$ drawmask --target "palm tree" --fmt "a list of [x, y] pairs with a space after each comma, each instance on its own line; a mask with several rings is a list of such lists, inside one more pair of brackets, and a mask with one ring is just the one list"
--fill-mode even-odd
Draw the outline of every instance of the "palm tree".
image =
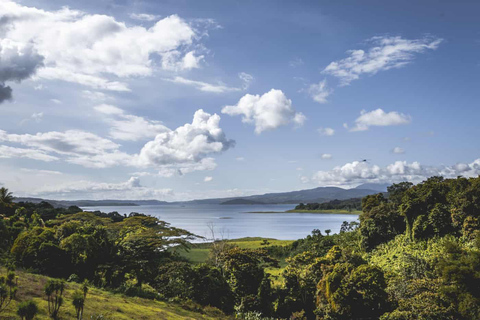
[[13, 199], [14, 199], [13, 195], [7, 188], [3, 187], [1, 188], [0, 189], [0, 214], [5, 214], [7, 208], [11, 207], [13, 204]]

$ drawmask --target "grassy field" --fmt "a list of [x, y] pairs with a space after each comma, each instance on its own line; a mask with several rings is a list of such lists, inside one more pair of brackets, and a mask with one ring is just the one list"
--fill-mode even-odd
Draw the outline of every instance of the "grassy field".
[[[85, 305], [83, 319], [113, 319], [117, 320], [136, 319], [154, 320], [159, 319], [228, 319], [212, 310], [212, 315], [208, 315], [184, 309], [179, 305], [158, 301], [132, 297], [127, 297], [120, 294], [116, 294], [94, 288], [90, 288]], [[39, 305], [39, 313], [35, 319], [50, 319], [47, 313], [48, 307], [44, 295], [43, 289], [49, 278], [44, 276], [36, 275], [17, 271], [18, 281], [18, 289], [16, 300], [12, 301], [6, 310], [0, 313], [0, 319], [4, 320], [9, 319], [18, 319], [16, 312], [19, 302], [32, 299]], [[72, 294], [80, 285], [73, 283], [67, 283], [64, 295], [64, 303], [60, 310], [61, 319], [75, 319], [75, 310], [72, 304]], [[3, 276], [6, 272], [3, 268], [0, 272]]]
[[[226, 241], [243, 249], [254, 249], [265, 248], [271, 246], [286, 246], [291, 244], [294, 240], [281, 240], [257, 237], [248, 237], [230, 240]], [[178, 253], [183, 257], [193, 263], [204, 263], [208, 258], [211, 245], [210, 243], [202, 243], [200, 244], [196, 244], [187, 252], [181, 249]], [[283, 284], [283, 278], [282, 273], [286, 265], [286, 261], [280, 261], [280, 268], [267, 268], [266, 270], [272, 277], [274, 287], [275, 286], [279, 286]], [[263, 244], [265, 239], [268, 244]]]
[[289, 210], [285, 212], [292, 213], [314, 213], [333, 214], [353, 214], [358, 215], [362, 213], [362, 211], [360, 210], [354, 210], [352, 211], [340, 209], [324, 210], [297, 210], [293, 209], [295, 210]]

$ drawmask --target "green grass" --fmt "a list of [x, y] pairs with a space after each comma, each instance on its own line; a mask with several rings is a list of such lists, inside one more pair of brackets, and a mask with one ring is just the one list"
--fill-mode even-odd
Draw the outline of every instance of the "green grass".
[[294, 210], [289, 210], [285, 212], [292, 213], [314, 213], [333, 214], [353, 214], [357, 215], [362, 213], [362, 211], [360, 210], [353, 210], [351, 211], [343, 209], [320, 210], [298, 210], [292, 209]]
[[[294, 242], [294, 240], [280, 240], [268, 238], [254, 237], [246, 237], [237, 239], [227, 240], [228, 243], [232, 244], [244, 249], [254, 249], [265, 248], [271, 246], [287, 246]], [[210, 251], [211, 243], [203, 243], [199, 244], [194, 244], [191, 249], [187, 252], [184, 250], [179, 250], [178, 253], [192, 263], [202, 263], [206, 262]], [[279, 287], [284, 284], [284, 279], [282, 275], [284, 269], [287, 263], [283, 260], [279, 262], [281, 268], [266, 268], [266, 272], [270, 274], [274, 286]], [[268, 245], [262, 245], [264, 240], [268, 241]]]
[[[161, 319], [227, 319], [226, 317], [216, 314], [216, 316], [203, 314], [184, 309], [179, 305], [158, 301], [126, 296], [105, 291], [95, 288], [90, 288], [85, 305], [83, 319], [97, 319], [97, 316], [103, 315], [103, 319], [113, 319], [117, 320], [138, 319], [152, 320]], [[6, 310], [0, 313], [0, 319], [18, 319], [16, 312], [18, 304], [23, 301], [32, 299], [38, 304], [39, 312], [35, 319], [43, 320], [50, 319], [47, 312], [48, 308], [44, 295], [43, 289], [49, 278], [48, 277], [17, 271], [18, 281], [18, 289], [16, 299], [12, 301]], [[71, 283], [67, 283], [64, 295], [64, 303], [60, 310], [61, 319], [75, 319], [75, 310], [72, 304], [72, 296], [74, 291], [80, 288], [79, 284]], [[6, 274], [5, 269], [1, 269], [0, 274]]]

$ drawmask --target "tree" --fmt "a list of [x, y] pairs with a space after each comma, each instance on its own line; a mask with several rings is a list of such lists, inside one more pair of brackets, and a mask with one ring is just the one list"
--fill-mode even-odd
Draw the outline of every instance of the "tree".
[[6, 188], [5, 187], [1, 187], [0, 190], [0, 214], [6, 214], [8, 211], [8, 209], [12, 208], [13, 204], [13, 200], [14, 198], [12, 193]]
[[72, 297], [72, 303], [75, 308], [76, 312], [76, 316], [78, 320], [81, 320], [83, 316], [83, 312], [85, 301], [85, 297], [82, 291], [76, 290], [78, 291], [75, 291]]
[[35, 316], [38, 312], [38, 307], [37, 305], [34, 301], [30, 300], [29, 301], [25, 301], [19, 304], [17, 311], [17, 315], [19, 315], [22, 320], [33, 320]]
[[10, 303], [15, 297], [17, 289], [15, 281], [15, 273], [11, 271], [9, 271], [6, 276], [4, 276], [0, 277], [0, 312], [6, 309]]
[[409, 182], [403, 182], [399, 183], [390, 185], [392, 186], [387, 187], [389, 201], [398, 206], [402, 201], [403, 196], [405, 192], [413, 186], [413, 183]]
[[58, 319], [60, 307], [62, 306], [63, 302], [63, 293], [65, 288], [65, 284], [63, 280], [55, 280], [53, 279], [48, 281], [45, 287], [44, 291], [47, 297], [48, 305], [48, 309], [50, 316], [54, 319]]
[[331, 232], [331, 229], [326, 229], [325, 232], [327, 235], [328, 237]]

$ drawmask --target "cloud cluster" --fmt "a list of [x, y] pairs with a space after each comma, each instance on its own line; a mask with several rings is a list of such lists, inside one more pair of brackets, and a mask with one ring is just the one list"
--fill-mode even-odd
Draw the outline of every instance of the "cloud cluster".
[[27, 158], [44, 161], [64, 160], [68, 162], [86, 167], [99, 168], [118, 166], [129, 166], [141, 168], [151, 168], [157, 170], [159, 175], [168, 176], [202, 170], [212, 170], [217, 166], [211, 155], [222, 152], [234, 146], [235, 141], [227, 139], [219, 124], [220, 118], [217, 114], [212, 115], [200, 109], [195, 112], [192, 122], [171, 130], [156, 122], [139, 117], [126, 114], [123, 110], [111, 105], [100, 105], [95, 108], [105, 115], [112, 126], [110, 134], [119, 140], [134, 140], [151, 136], [149, 130], [158, 131], [153, 140], [147, 142], [137, 154], [130, 154], [120, 150], [121, 145], [117, 143], [89, 132], [74, 130], [59, 132], [54, 131], [34, 134], [10, 134], [0, 129], [0, 142], [23, 145], [29, 148], [18, 148], [5, 145], [0, 145], [1, 158]]
[[428, 37], [412, 40], [404, 39], [399, 36], [390, 37], [388, 36], [374, 37], [366, 41], [374, 45], [366, 51], [360, 49], [348, 51], [350, 57], [332, 62], [322, 71], [325, 74], [331, 75], [338, 78], [343, 86], [348, 85], [354, 80], [358, 80], [362, 74], [376, 74], [377, 72], [401, 67], [411, 62], [417, 54], [423, 53], [429, 50], [436, 50], [442, 41], [442, 39]]
[[230, 106], [226, 106], [222, 109], [222, 113], [228, 114], [232, 116], [238, 115], [242, 115], [242, 122], [247, 123], [253, 123], [255, 126], [255, 133], [259, 134], [264, 131], [275, 129], [281, 126], [287, 125], [291, 123], [297, 126], [302, 126], [306, 118], [302, 113], [296, 112], [292, 105], [292, 101], [280, 90], [273, 89], [262, 95], [255, 95], [247, 94], [242, 97], [236, 105]]
[[104, 115], [104, 120], [110, 127], [109, 133], [110, 137], [117, 140], [134, 141], [155, 137], [157, 134], [170, 131], [170, 129], [165, 126], [159, 121], [145, 119], [145, 118], [138, 116], [127, 114], [121, 109], [112, 105], [103, 104], [95, 107], [94, 109], [98, 112]]
[[361, 161], [356, 161], [340, 166], [335, 167], [329, 171], [318, 171], [310, 178], [304, 176], [304, 181], [311, 181], [323, 186], [344, 186], [349, 187], [368, 182], [377, 183], [391, 183], [405, 181], [410, 181], [416, 183], [420, 182], [432, 176], [442, 176], [448, 178], [454, 178], [460, 175], [467, 177], [474, 177], [480, 175], [480, 159], [477, 159], [471, 163], [461, 163], [451, 166], [440, 166], [438, 167], [422, 165], [418, 162], [407, 163], [406, 161], [397, 161], [384, 167], [374, 165]]
[[[361, 75], [368, 74], [372, 75], [379, 72], [395, 68], [399, 68], [412, 62], [417, 54], [425, 53], [427, 51], [437, 49], [440, 44], [443, 40], [438, 38], [428, 37], [417, 39], [405, 39], [399, 36], [378, 36], [367, 40], [366, 43], [371, 44], [370, 48], [364, 50], [360, 49], [347, 51], [348, 57], [340, 60], [331, 62], [322, 72], [322, 74], [332, 76], [340, 80], [339, 86], [344, 86], [349, 85], [352, 81], [360, 79]], [[327, 98], [332, 94], [334, 90], [328, 87], [325, 79], [316, 84], [312, 84], [305, 90], [309, 93], [313, 100], [319, 103], [328, 103]]]
[[355, 126], [349, 130], [352, 131], [364, 131], [368, 130], [372, 126], [388, 126], [405, 125], [411, 123], [411, 116], [400, 113], [395, 111], [387, 112], [379, 108], [375, 110], [368, 112], [364, 110], [361, 111], [361, 115], [355, 120]]
[[34, 75], [39, 67], [43, 66], [44, 57], [37, 52], [31, 43], [22, 43], [5, 38], [0, 40], [0, 103], [6, 100], [10, 100], [12, 97], [12, 89], [6, 85], [6, 82], [20, 82]]
[[[0, 15], [2, 38], [0, 53], [0, 62], [8, 58], [11, 51], [24, 50], [23, 54], [18, 56], [22, 58], [21, 64], [14, 65], [15, 72], [24, 71], [16, 80], [21, 80], [31, 75], [43, 62], [44, 66], [36, 71], [39, 78], [69, 81], [99, 89], [122, 91], [129, 91], [128, 85], [121, 80], [135, 76], [149, 76], [157, 66], [169, 70], [180, 64], [181, 69], [196, 68], [203, 57], [194, 55], [194, 51], [188, 49], [198, 37], [196, 30], [180, 17], [174, 15], [161, 19], [148, 28], [138, 25], [129, 26], [108, 15], [89, 14], [65, 7], [57, 11], [48, 11], [21, 5], [11, 1], [0, 1]], [[5, 51], [6, 43], [15, 44], [15, 48]], [[151, 16], [134, 16], [145, 20]], [[13, 79], [4, 79], [0, 74], [0, 82]], [[162, 63], [156, 63], [158, 59]]]
[[154, 140], [147, 142], [136, 157], [136, 161], [140, 166], [153, 167], [159, 167], [171, 165], [173, 163], [177, 165], [181, 172], [192, 170], [199, 166], [209, 165], [204, 162], [208, 155], [224, 151], [234, 146], [235, 142], [226, 138], [225, 134], [219, 125], [220, 117], [216, 114], [212, 115], [200, 109], [195, 112], [192, 123], [186, 124], [172, 131], [161, 133], [156, 136]]

